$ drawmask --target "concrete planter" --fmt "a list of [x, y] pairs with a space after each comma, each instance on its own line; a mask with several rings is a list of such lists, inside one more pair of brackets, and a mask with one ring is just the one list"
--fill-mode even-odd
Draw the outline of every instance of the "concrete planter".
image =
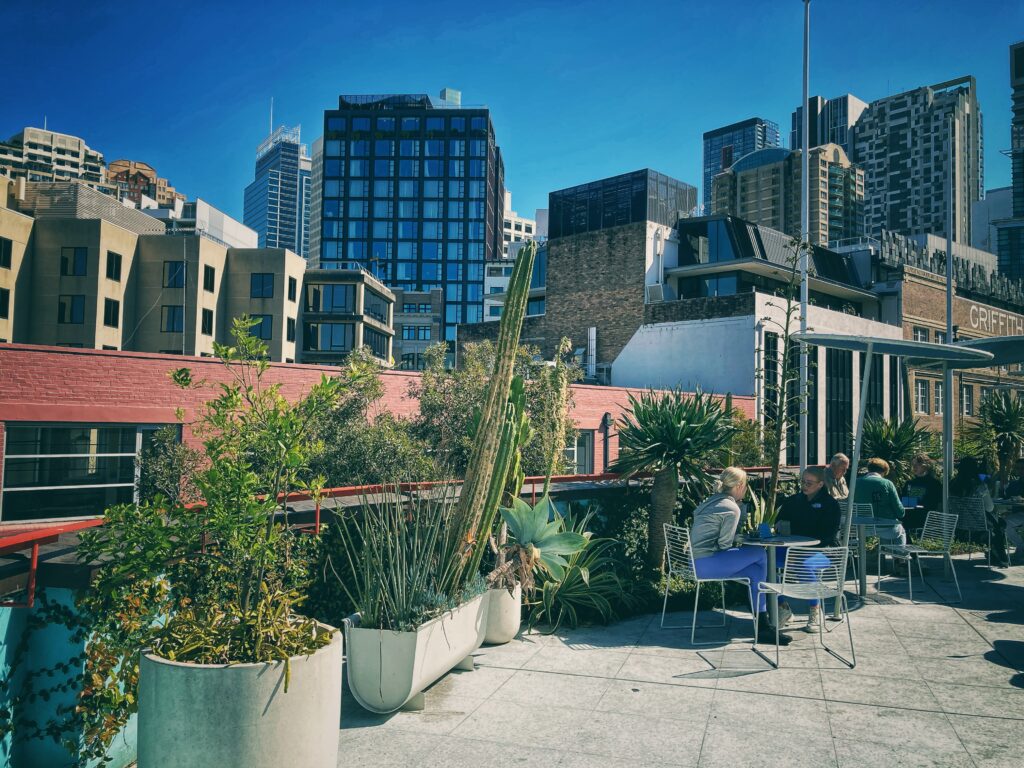
[[370, 711], [383, 714], [393, 712], [401, 708], [422, 708], [422, 699], [418, 696], [424, 689], [455, 667], [472, 668], [471, 654], [483, 644], [487, 622], [488, 594], [484, 593], [450, 612], [428, 622], [411, 633], [358, 627], [356, 620], [346, 620], [347, 671], [349, 688], [360, 705]]
[[522, 587], [517, 583], [511, 596], [507, 589], [489, 589], [489, 601], [486, 633], [484, 642], [488, 644], [504, 644], [510, 642], [518, 633], [521, 627], [522, 607]]
[[285, 663], [277, 662], [225, 665], [209, 665], [172, 662], [149, 653], [142, 653], [139, 684], [138, 734], [138, 768], [200, 768], [235, 765], [250, 768], [274, 768], [294, 766], [333, 768], [337, 765], [341, 702], [342, 664], [342, 633], [327, 626], [323, 627], [334, 634], [330, 644], [310, 655], [292, 657], [288, 693], [284, 691]]

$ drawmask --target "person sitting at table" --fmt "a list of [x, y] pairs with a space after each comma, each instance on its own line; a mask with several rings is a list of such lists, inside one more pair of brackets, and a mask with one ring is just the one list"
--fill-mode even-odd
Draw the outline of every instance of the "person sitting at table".
[[850, 460], [844, 453], [836, 453], [832, 458], [825, 474], [825, 483], [830, 496], [839, 501], [847, 500], [849, 494], [849, 489], [845, 476], [850, 466]]
[[[758, 584], [767, 580], [767, 555], [765, 549], [754, 546], [734, 547], [735, 534], [741, 517], [740, 502], [746, 494], [747, 476], [743, 468], [729, 467], [722, 471], [715, 486], [715, 493], [694, 510], [691, 538], [695, 572], [701, 579], [718, 579], [740, 577], [748, 579], [752, 605], [757, 605], [758, 619], [758, 632], [773, 635], [776, 631], [767, 614], [765, 594], [758, 592]], [[788, 635], [779, 634], [779, 644], [787, 645], [792, 641]]]
[[[828, 493], [825, 482], [827, 469], [809, 466], [804, 472], [801, 479], [801, 490], [786, 499], [780, 508], [777, 521], [789, 521], [791, 535], [810, 537], [819, 541], [819, 546], [839, 546], [841, 513], [839, 502]], [[818, 600], [809, 600], [809, 616], [803, 631], [816, 632], [822, 619]], [[779, 625], [785, 626], [784, 616], [788, 619], [793, 613], [787, 602], [779, 602]], [[778, 556], [785, 557], [781, 551]]]
[[[1019, 561], [1024, 553], [1024, 537], [1022, 533], [1024, 529], [1024, 511], [1019, 511], [1024, 504], [1013, 504], [1011, 513], [1004, 517], [1006, 536], [1008, 540], [1014, 544], [1016, 549], [1015, 556]], [[1019, 458], [1015, 463], [1013, 473], [1016, 477], [1007, 483], [1003, 494], [1006, 499], [1015, 500], [1024, 497], [1024, 458]]]
[[1014, 465], [1014, 479], [1009, 481], [1004, 491], [1004, 498], [1013, 498], [1024, 497], [1024, 458], [1018, 458]]
[[[886, 478], [890, 470], [889, 464], [883, 459], [875, 457], [866, 460], [867, 474], [857, 480], [854, 503], [872, 505], [874, 517], [902, 521], [905, 511], [900, 497], [893, 483]], [[888, 544], [906, 545], [907, 541], [905, 529], [899, 521], [890, 528], [876, 526], [876, 531], [881, 541]]]
[[912, 477], [905, 483], [902, 496], [916, 499], [917, 508], [905, 510], [904, 527], [908, 530], [912, 531], [923, 527], [927, 511], [942, 511], [942, 483], [935, 475], [933, 460], [926, 454], [918, 453], [912, 460], [911, 465]]
[[973, 457], [968, 456], [961, 459], [957, 466], [957, 473], [950, 482], [950, 497], [979, 499], [988, 521], [991, 537], [991, 561], [998, 567], [1006, 567], [1010, 566], [1006, 545], [1006, 523], [1002, 518], [994, 514], [994, 505], [988, 487], [982, 478], [987, 476], [983, 462]]

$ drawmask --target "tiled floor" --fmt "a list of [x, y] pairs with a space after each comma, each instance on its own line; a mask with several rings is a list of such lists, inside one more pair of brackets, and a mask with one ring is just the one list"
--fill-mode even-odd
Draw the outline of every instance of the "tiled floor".
[[[364, 711], [346, 694], [340, 737], [342, 766], [447, 766], [456, 767], [555, 766], [601, 768], [653, 766], [807, 766], [815, 768], [830, 766], [1020, 766], [1024, 756], [1024, 567], [991, 571], [975, 562], [957, 561], [965, 600], [955, 605], [907, 602], [904, 582], [889, 579], [881, 596], [870, 585], [868, 600], [851, 611], [858, 666], [851, 671], [819, 647], [817, 637], [794, 631], [795, 643], [782, 651], [782, 669], [771, 670], [749, 650], [750, 621], [735, 614], [726, 630], [705, 631], [704, 638], [721, 642], [701, 649], [688, 645], [689, 629], [659, 629], [660, 616], [643, 616], [606, 627], [587, 627], [550, 636], [528, 635], [505, 646], [481, 648], [476, 671], [452, 672], [427, 691], [425, 710], [378, 717]], [[918, 599], [937, 600], [952, 593], [937, 564], [927, 576], [928, 590], [915, 585]], [[829, 643], [847, 649], [846, 628], [837, 624]], [[671, 624], [688, 620], [688, 614], [670, 616]]]

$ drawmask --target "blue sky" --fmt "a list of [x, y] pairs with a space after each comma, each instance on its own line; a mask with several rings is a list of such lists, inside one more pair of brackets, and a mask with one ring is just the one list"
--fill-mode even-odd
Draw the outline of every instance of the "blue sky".
[[[437, 92], [446, 85], [462, 91], [464, 103], [490, 106], [516, 211], [528, 215], [546, 204], [548, 191], [648, 166], [698, 186], [701, 180], [701, 134], [706, 130], [755, 115], [778, 121], [787, 139], [791, 111], [800, 101], [802, 3], [798, 0], [707, 2], [576, 2], [491, 4], [484, 2], [337, 2], [89, 3], [0, 3], [0, 30], [5, 28], [3, 86], [0, 90], [0, 132], [5, 138], [27, 125], [41, 126], [45, 115], [51, 129], [81, 136], [110, 160], [122, 157], [147, 161], [191, 198], [199, 196], [241, 219], [243, 188], [252, 178], [255, 148], [267, 134], [270, 98], [275, 97], [274, 124], [302, 125], [307, 144], [320, 134], [323, 110], [337, 104], [338, 93]], [[867, 100], [968, 74], [976, 75], [985, 123], [986, 188], [1009, 184], [1009, 160], [998, 151], [1009, 146], [1008, 45], [1024, 37], [1024, 4], [1016, 0], [812, 0], [811, 93], [830, 97], [849, 92]]]

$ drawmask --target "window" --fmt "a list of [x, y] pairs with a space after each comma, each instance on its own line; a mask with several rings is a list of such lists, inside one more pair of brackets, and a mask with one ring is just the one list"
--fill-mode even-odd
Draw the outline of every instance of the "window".
[[18, 423], [8, 424], [3, 473], [4, 480], [2, 513], [4, 521], [100, 515], [108, 506], [132, 502], [135, 489], [136, 448], [141, 430], [143, 445], [150, 428], [96, 424], [55, 425]]
[[163, 273], [163, 287], [168, 288], [183, 288], [185, 283], [185, 261], [165, 261]]
[[9, 317], [10, 305], [10, 289], [0, 288], [0, 319], [6, 319]]
[[204, 274], [203, 285], [204, 291], [211, 292], [211, 293], [215, 291], [215, 268], [209, 265], [204, 265]]
[[961, 413], [965, 416], [973, 416], [975, 411], [974, 402], [974, 389], [973, 385], [967, 384], [961, 384]]
[[108, 298], [104, 300], [104, 325], [108, 327], [115, 328], [119, 328], [120, 310], [120, 302]]
[[87, 254], [87, 248], [81, 247], [65, 247], [61, 249], [61, 276], [86, 276]]
[[914, 379], [914, 411], [918, 413], [928, 413], [928, 382], [924, 379]]
[[201, 320], [201, 331], [202, 335], [211, 336], [213, 335], [214, 314], [213, 310], [207, 309], [202, 309]]
[[12, 269], [12, 259], [13, 241], [6, 238], [0, 237], [0, 268]]
[[528, 299], [527, 310], [526, 315], [529, 316], [545, 315], [545, 297], [539, 297]]
[[983, 406], [987, 401], [993, 397], [995, 393], [995, 389], [992, 387], [981, 386], [980, 391], [980, 402]]
[[946, 343], [946, 333], [942, 331], [935, 331], [934, 338], [934, 342], [938, 344], [942, 344]]
[[120, 254], [108, 250], [106, 256], [106, 278], [119, 282], [121, 279], [122, 257]]
[[936, 382], [934, 389], [934, 415], [942, 415], [944, 408], [944, 386], [943, 382]]
[[251, 273], [251, 283], [250, 298], [273, 298], [274, 288], [274, 277], [273, 273]]
[[568, 463], [575, 469], [571, 470], [576, 474], [592, 474], [594, 470], [593, 455], [594, 430], [580, 430], [574, 445], [565, 447], [565, 457]]
[[296, 320], [293, 318], [286, 318], [286, 340], [289, 342], [294, 342], [296, 334]]
[[60, 295], [58, 303], [58, 324], [84, 324], [84, 319], [85, 299], [85, 295]]
[[250, 316], [256, 323], [250, 330], [250, 334], [255, 337], [267, 341], [272, 340], [272, 315], [263, 314]]
[[365, 290], [364, 297], [364, 313], [384, 323], [388, 322], [388, 303], [383, 297], [371, 290]]
[[917, 327], [913, 327], [913, 340], [916, 342], [929, 342], [929, 331], [927, 328]]
[[288, 277], [288, 301], [295, 302], [297, 298], [297, 279], [293, 277]]
[[303, 351], [350, 352], [354, 342], [354, 325], [350, 323], [304, 323]]
[[184, 307], [179, 305], [164, 305], [162, 308], [161, 321], [161, 328], [162, 332], [171, 333], [179, 333], [183, 332], [184, 322]]
[[305, 312], [351, 313], [355, 311], [355, 286], [350, 284], [308, 284], [306, 288]]
[[376, 330], [364, 326], [363, 333], [364, 341], [364, 345], [369, 347], [376, 357], [386, 360], [389, 358], [388, 341], [388, 336]]

